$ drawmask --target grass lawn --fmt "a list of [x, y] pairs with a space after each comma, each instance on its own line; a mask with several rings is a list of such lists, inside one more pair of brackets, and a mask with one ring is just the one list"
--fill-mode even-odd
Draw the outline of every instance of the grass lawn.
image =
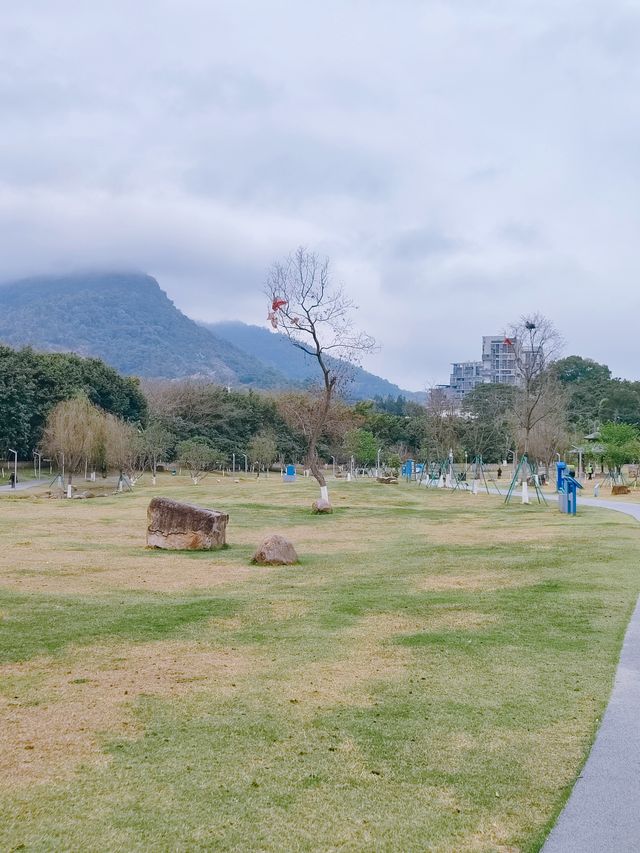
[[[332, 488], [335, 514], [314, 519], [307, 510], [317, 493], [312, 482], [204, 480], [200, 486], [166, 476], [155, 489], [140, 484], [134, 493], [83, 501], [49, 500], [24, 493], [0, 498], [0, 850], [278, 850], [537, 851], [566, 797], [590, 746], [612, 684], [622, 637], [640, 587], [640, 525], [627, 516], [587, 509], [574, 519], [534, 506], [504, 505], [495, 497], [421, 489], [414, 485], [337, 482]], [[144, 547], [146, 505], [158, 493], [230, 511], [229, 549], [214, 554], [148, 551]], [[282, 532], [295, 542], [301, 566], [257, 569], [248, 563], [254, 547], [269, 532]]]

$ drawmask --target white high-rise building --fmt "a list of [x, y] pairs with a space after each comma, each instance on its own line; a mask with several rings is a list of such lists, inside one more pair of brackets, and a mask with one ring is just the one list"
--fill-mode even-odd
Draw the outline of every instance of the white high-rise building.
[[482, 361], [482, 373], [484, 382], [511, 385], [520, 385], [521, 378], [518, 371], [516, 354], [519, 344], [517, 340], [511, 340], [502, 335], [494, 335], [492, 336], [483, 336]]

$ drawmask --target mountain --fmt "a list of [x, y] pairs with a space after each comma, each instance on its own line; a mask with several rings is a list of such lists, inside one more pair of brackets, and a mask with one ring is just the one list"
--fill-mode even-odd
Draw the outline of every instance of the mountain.
[[199, 376], [222, 384], [245, 385], [269, 389], [286, 385], [286, 379], [228, 341], [203, 328], [179, 311], [152, 277], [144, 274], [117, 272], [35, 277], [7, 283], [0, 287], [0, 341], [13, 347], [28, 346], [45, 351], [68, 351], [98, 357], [122, 373], [147, 377], [175, 378], [189, 376]]
[[[318, 380], [319, 376], [317, 361], [296, 348], [284, 335], [274, 333], [264, 328], [236, 321], [201, 324], [217, 337], [225, 340], [257, 359], [262, 363], [286, 377], [289, 382], [298, 385], [304, 385]], [[361, 368], [355, 368], [352, 381], [347, 390], [348, 396], [353, 399], [371, 399], [377, 396], [383, 397], [400, 395], [416, 401], [425, 399], [423, 394], [403, 390], [398, 386]]]
[[[199, 324], [180, 312], [152, 276], [134, 272], [91, 272], [56, 276], [39, 276], [6, 283], [0, 287], [0, 342], [13, 347], [30, 346], [37, 350], [67, 352], [99, 358], [123, 374], [152, 378], [201, 377], [221, 384], [269, 389], [302, 387], [319, 378], [317, 364], [280, 335], [239, 322]], [[402, 395], [413, 400], [421, 397], [361, 369], [356, 369], [348, 394], [353, 400]]]

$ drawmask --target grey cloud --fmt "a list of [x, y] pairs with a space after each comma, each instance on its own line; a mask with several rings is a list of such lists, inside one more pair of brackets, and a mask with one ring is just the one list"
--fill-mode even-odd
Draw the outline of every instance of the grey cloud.
[[0, 26], [0, 278], [81, 266], [133, 266], [151, 271], [188, 314], [214, 320], [224, 315], [264, 323], [261, 284], [269, 263], [302, 243], [330, 255], [336, 272], [360, 307], [359, 319], [384, 345], [369, 365], [409, 388], [448, 378], [448, 362], [473, 356], [481, 333], [499, 330], [526, 310], [539, 309], [552, 316], [567, 338], [568, 348], [609, 362], [615, 374], [632, 375], [636, 338], [618, 335], [620, 303], [637, 311], [638, 153], [640, 122], [636, 106], [640, 67], [640, 11], [622, 0], [555, 0], [419, 2], [412, 0], [311, 4], [249, 0], [145, 0], [102, 4], [25, 0], [4, 10]]

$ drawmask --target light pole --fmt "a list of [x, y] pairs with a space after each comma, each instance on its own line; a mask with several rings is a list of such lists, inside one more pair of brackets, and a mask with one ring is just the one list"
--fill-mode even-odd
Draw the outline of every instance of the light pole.
[[377, 460], [376, 473], [376, 477], [380, 477], [380, 462], [381, 448], [379, 448], [377, 452]]
[[333, 476], [335, 480], [336, 472], [336, 461], [335, 456], [332, 455], [331, 458], [332, 458], [333, 470]]
[[232, 467], [233, 473], [235, 476], [235, 469], [236, 455], [234, 452], [232, 455]]
[[38, 463], [37, 478], [40, 479], [41, 477], [41, 470], [42, 454], [34, 450], [34, 476], [36, 476], [36, 468], [35, 464], [36, 456], [38, 459]]
[[17, 451], [13, 449], [9, 448], [9, 452], [14, 454], [14, 479], [11, 487], [15, 489], [17, 482]]
[[248, 458], [246, 454], [241, 454], [244, 456], [245, 464], [245, 474], [249, 473], [248, 472]]

